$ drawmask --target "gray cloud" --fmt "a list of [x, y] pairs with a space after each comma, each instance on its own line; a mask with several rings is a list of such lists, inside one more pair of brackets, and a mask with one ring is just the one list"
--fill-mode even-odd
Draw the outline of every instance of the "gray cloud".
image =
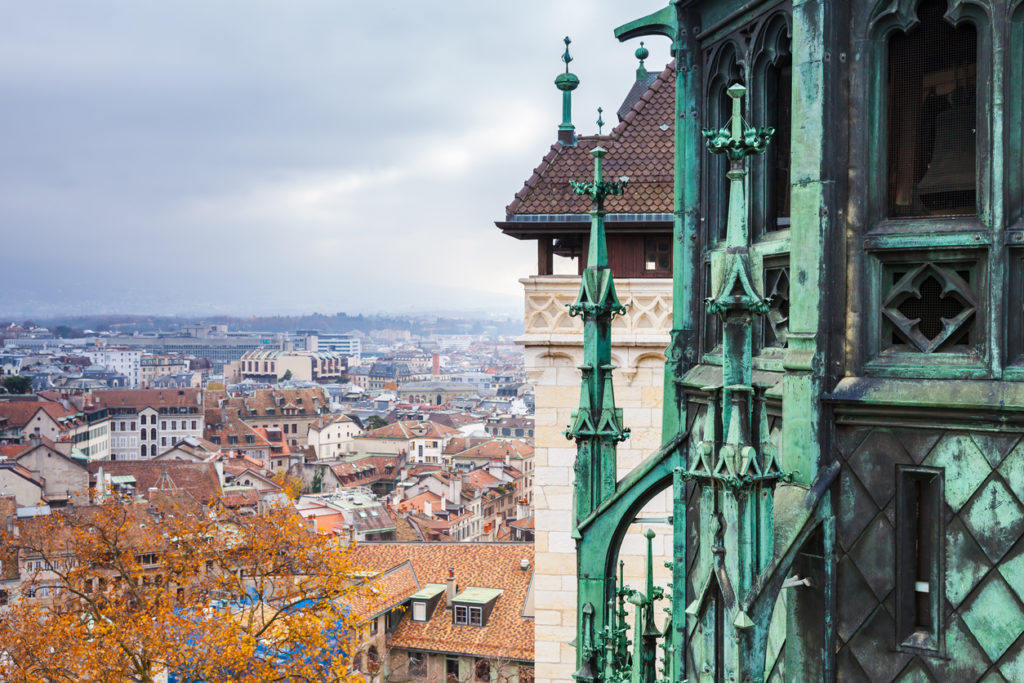
[[[520, 306], [519, 278], [533, 267], [532, 245], [505, 237], [492, 225], [551, 144], [560, 115], [560, 98], [551, 81], [560, 70], [561, 36], [573, 35], [573, 69], [583, 83], [575, 95], [574, 119], [580, 132], [592, 133], [599, 103], [609, 119], [632, 80], [634, 45], [619, 45], [612, 28], [663, 5], [646, 1], [638, 8], [610, 0], [412, 3], [310, 0], [161, 3], [132, 0], [65, 0], [50, 2], [0, 2], [0, 217], [4, 255], [0, 263], [0, 316], [65, 312], [240, 313], [478, 308], [490, 305], [511, 312]], [[652, 70], [668, 61], [667, 41], [652, 41]]]

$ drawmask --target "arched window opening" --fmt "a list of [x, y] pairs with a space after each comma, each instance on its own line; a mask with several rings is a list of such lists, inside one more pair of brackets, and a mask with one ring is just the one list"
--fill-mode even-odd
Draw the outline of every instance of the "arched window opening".
[[889, 42], [888, 102], [888, 217], [958, 216], [977, 214], [976, 178], [977, 110], [976, 96], [977, 34], [975, 27], [965, 23], [955, 27], [944, 17], [947, 7], [946, 0], [924, 0], [917, 8], [918, 24], [907, 32], [894, 33]]
[[788, 228], [790, 223], [790, 156], [792, 93], [792, 61], [788, 49], [788, 38], [784, 45], [786, 52], [781, 54], [766, 68], [764, 89], [769, 98], [766, 109], [768, 125], [776, 129], [775, 136], [766, 151], [766, 181], [765, 186], [766, 222], [764, 229], [768, 231]]

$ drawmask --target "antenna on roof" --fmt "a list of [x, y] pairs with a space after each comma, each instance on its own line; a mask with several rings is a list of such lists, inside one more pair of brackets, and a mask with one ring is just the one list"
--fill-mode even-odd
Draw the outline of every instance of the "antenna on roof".
[[557, 76], [554, 82], [557, 88], [562, 91], [563, 98], [562, 115], [562, 121], [558, 128], [558, 141], [565, 146], [575, 146], [576, 142], [575, 129], [571, 121], [571, 92], [579, 86], [579, 78], [569, 71], [569, 64], [572, 60], [569, 50], [571, 39], [566, 35], [564, 42], [566, 47], [561, 59], [565, 64], [565, 72]]

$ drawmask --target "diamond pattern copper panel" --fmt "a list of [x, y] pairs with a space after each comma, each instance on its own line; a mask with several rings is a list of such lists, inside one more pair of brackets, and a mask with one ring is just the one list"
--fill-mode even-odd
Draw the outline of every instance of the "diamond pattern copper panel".
[[961, 515], [967, 527], [989, 557], [994, 562], [998, 562], [1024, 532], [1024, 509], [998, 476], [990, 479], [964, 509]]
[[893, 527], [884, 515], [878, 515], [870, 524], [847, 556], [853, 560], [878, 600], [882, 600], [894, 587]]
[[960, 520], [956, 518], [947, 526], [945, 591], [947, 599], [954, 608], [959, 605], [990, 568], [991, 564], [983, 551]]
[[1020, 436], [1011, 434], [1009, 435], [981, 433], [971, 433], [971, 437], [988, 460], [990, 464], [993, 468], [998, 467], [1006, 456], [1020, 440]]
[[924, 658], [938, 680], [945, 682], [958, 682], [975, 681], [989, 668], [990, 660], [958, 615], [952, 615], [947, 622], [945, 630], [946, 651], [959, 653], [958, 657], [949, 659], [934, 657]]
[[900, 442], [889, 430], [873, 430], [847, 461], [857, 475], [878, 507], [886, 506], [895, 492], [895, 472], [896, 464], [908, 464], [912, 462]]
[[919, 658], [914, 658], [911, 663], [894, 679], [900, 683], [936, 683], [935, 679], [928, 671]]
[[837, 538], [844, 549], [850, 549], [877, 511], [877, 507], [865, 489], [851, 469], [845, 467], [840, 474], [840, 504], [838, 514], [838, 523]]
[[1010, 681], [1024, 681], [1024, 639], [1018, 638], [1016, 642], [1009, 648], [1000, 662], [998, 667], [1000, 672]]
[[[846, 465], [840, 475], [837, 517], [837, 541], [848, 552], [838, 557], [837, 670], [838, 680], [989, 681], [1024, 681], [1020, 667], [1024, 657], [1017, 651], [1024, 626], [1024, 506], [1014, 491], [1024, 492], [1024, 444], [1019, 435], [862, 427], [837, 431], [837, 444]], [[893, 498], [881, 475], [887, 471], [894, 480], [896, 461], [944, 469], [944, 490], [948, 507], [945, 518], [943, 636], [949, 657], [898, 654], [895, 643], [893, 534], [895, 520]], [[999, 474], [992, 475], [993, 463], [999, 467]]]
[[849, 646], [862, 669], [872, 681], [890, 681], [896, 672], [901, 671], [910, 658], [909, 654], [879, 645], [883, 643], [891, 643], [895, 626], [894, 620], [885, 605], [880, 605], [868, 619], [856, 636], [850, 641]]
[[946, 501], [954, 512], [958, 511], [985, 479], [992, 469], [987, 460], [970, 436], [963, 433], [948, 433], [938, 442], [924, 462], [926, 466], [943, 468], [949, 473], [945, 478], [945, 489]]
[[1004, 478], [1009, 484], [1012, 491], [1016, 492], [1020, 495], [1024, 495], [1024, 441], [1020, 441], [1016, 446], [1004, 460], [1001, 465], [1000, 472]]
[[999, 566], [999, 570], [1003, 577], [1015, 592], [1018, 598], [1024, 602], [1024, 539], [1020, 539], [1016, 544], [1004, 557]]
[[[849, 640], [877, 604], [873, 601], [864, 599], [840, 599], [837, 603], [837, 630], [839, 637], [845, 640]], [[859, 596], [866, 595], [871, 589], [851, 559], [847, 556], [840, 560], [837, 566], [837, 590], [839, 596]]]
[[991, 660], [997, 660], [1024, 630], [1024, 612], [1017, 598], [998, 572], [991, 572], [983, 582], [981, 588], [970, 597], [962, 609], [963, 621]]
[[893, 429], [892, 433], [900, 442], [915, 464], [920, 464], [925, 458], [940, 438], [941, 434], [933, 431], [906, 429]]

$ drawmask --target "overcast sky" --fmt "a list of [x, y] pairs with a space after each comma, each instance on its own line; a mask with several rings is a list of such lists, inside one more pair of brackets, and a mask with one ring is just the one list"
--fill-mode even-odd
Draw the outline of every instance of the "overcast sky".
[[[574, 122], [582, 135], [596, 132], [596, 106], [603, 106], [609, 128], [634, 76], [636, 43], [618, 44], [613, 28], [665, 5], [663, 0], [444, 0], [440, 2], [325, 0], [32, 0], [0, 0], [0, 274], [0, 317], [62, 313], [249, 314], [315, 312], [406, 312], [422, 309], [522, 311], [520, 278], [535, 269], [535, 244], [506, 237], [493, 225], [554, 140], [562, 102], [552, 80], [561, 70], [562, 37], [572, 36], [573, 70], [582, 81], [574, 96]], [[650, 39], [650, 69], [661, 69], [669, 59], [667, 39]]]

